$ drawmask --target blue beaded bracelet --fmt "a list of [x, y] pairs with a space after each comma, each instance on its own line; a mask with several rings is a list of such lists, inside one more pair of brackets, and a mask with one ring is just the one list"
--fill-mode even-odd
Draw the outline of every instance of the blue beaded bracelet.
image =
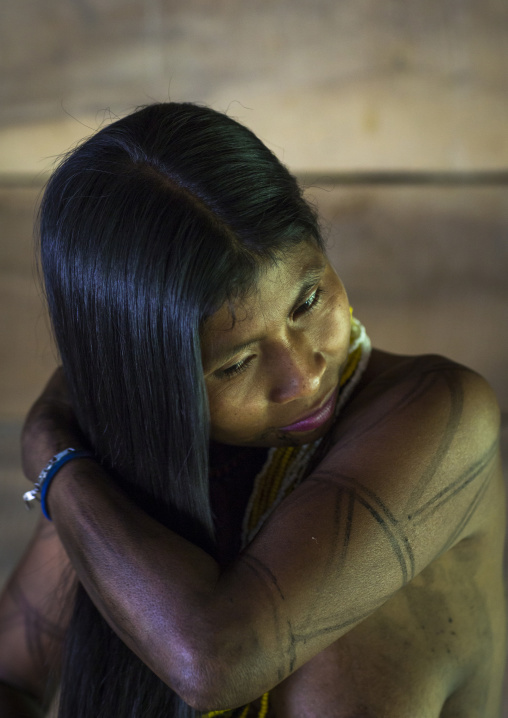
[[40, 501], [43, 514], [49, 520], [51, 520], [47, 506], [47, 495], [51, 481], [64, 464], [73, 459], [88, 457], [94, 457], [91, 452], [84, 450], [77, 450], [73, 448], [68, 448], [54, 456], [40, 474], [32, 490], [24, 493], [23, 499], [27, 508], [31, 508], [32, 502], [36, 499]]

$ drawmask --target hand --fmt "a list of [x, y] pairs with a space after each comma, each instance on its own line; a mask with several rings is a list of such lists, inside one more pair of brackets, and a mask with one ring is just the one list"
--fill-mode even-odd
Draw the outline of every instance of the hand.
[[22, 432], [21, 440], [22, 458], [22, 465], [25, 475], [30, 481], [35, 482], [40, 472], [54, 455], [68, 447], [81, 448], [84, 442], [71, 405], [65, 379], [62, 368], [60, 366], [53, 374], [45, 388], [28, 413]]

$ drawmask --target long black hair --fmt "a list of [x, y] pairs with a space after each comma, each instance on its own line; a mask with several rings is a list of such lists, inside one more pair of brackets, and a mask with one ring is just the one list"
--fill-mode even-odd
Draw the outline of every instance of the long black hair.
[[[252, 132], [224, 114], [189, 103], [164, 103], [146, 106], [100, 130], [66, 157], [49, 181], [41, 205], [39, 227], [41, 263], [51, 321], [79, 424], [95, 454], [127, 494], [158, 520], [213, 554], [214, 544], [208, 480], [209, 417], [201, 362], [200, 331], [206, 319], [225, 302], [251, 289], [262, 265], [279, 259], [302, 240], [322, 245], [314, 210], [305, 202], [295, 179]], [[185, 718], [197, 714], [160, 680], [120, 640], [96, 610], [82, 587], [78, 587], [74, 612], [68, 632], [63, 667], [59, 718]]]

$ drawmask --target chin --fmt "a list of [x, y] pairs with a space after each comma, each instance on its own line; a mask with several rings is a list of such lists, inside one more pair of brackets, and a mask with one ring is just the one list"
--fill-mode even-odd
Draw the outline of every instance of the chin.
[[278, 430], [276, 433], [268, 438], [264, 444], [266, 446], [299, 446], [312, 443], [326, 435], [331, 427], [331, 423], [308, 432], [286, 432]]
[[252, 437], [241, 437], [229, 435], [212, 435], [211, 440], [220, 443], [234, 446], [245, 447], [254, 447], [265, 448], [278, 447], [299, 446], [311, 443], [325, 436], [331, 428], [334, 422], [334, 418], [332, 418], [320, 426], [312, 430], [303, 432], [290, 432], [275, 428], [270, 428], [260, 435]]

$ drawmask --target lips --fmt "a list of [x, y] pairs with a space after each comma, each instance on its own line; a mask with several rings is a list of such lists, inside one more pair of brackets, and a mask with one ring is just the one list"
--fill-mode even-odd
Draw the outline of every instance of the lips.
[[335, 407], [335, 403], [338, 391], [337, 386], [320, 407], [292, 424], [281, 428], [282, 431], [302, 431], [300, 432], [310, 431], [317, 428], [326, 422], [332, 415]]

